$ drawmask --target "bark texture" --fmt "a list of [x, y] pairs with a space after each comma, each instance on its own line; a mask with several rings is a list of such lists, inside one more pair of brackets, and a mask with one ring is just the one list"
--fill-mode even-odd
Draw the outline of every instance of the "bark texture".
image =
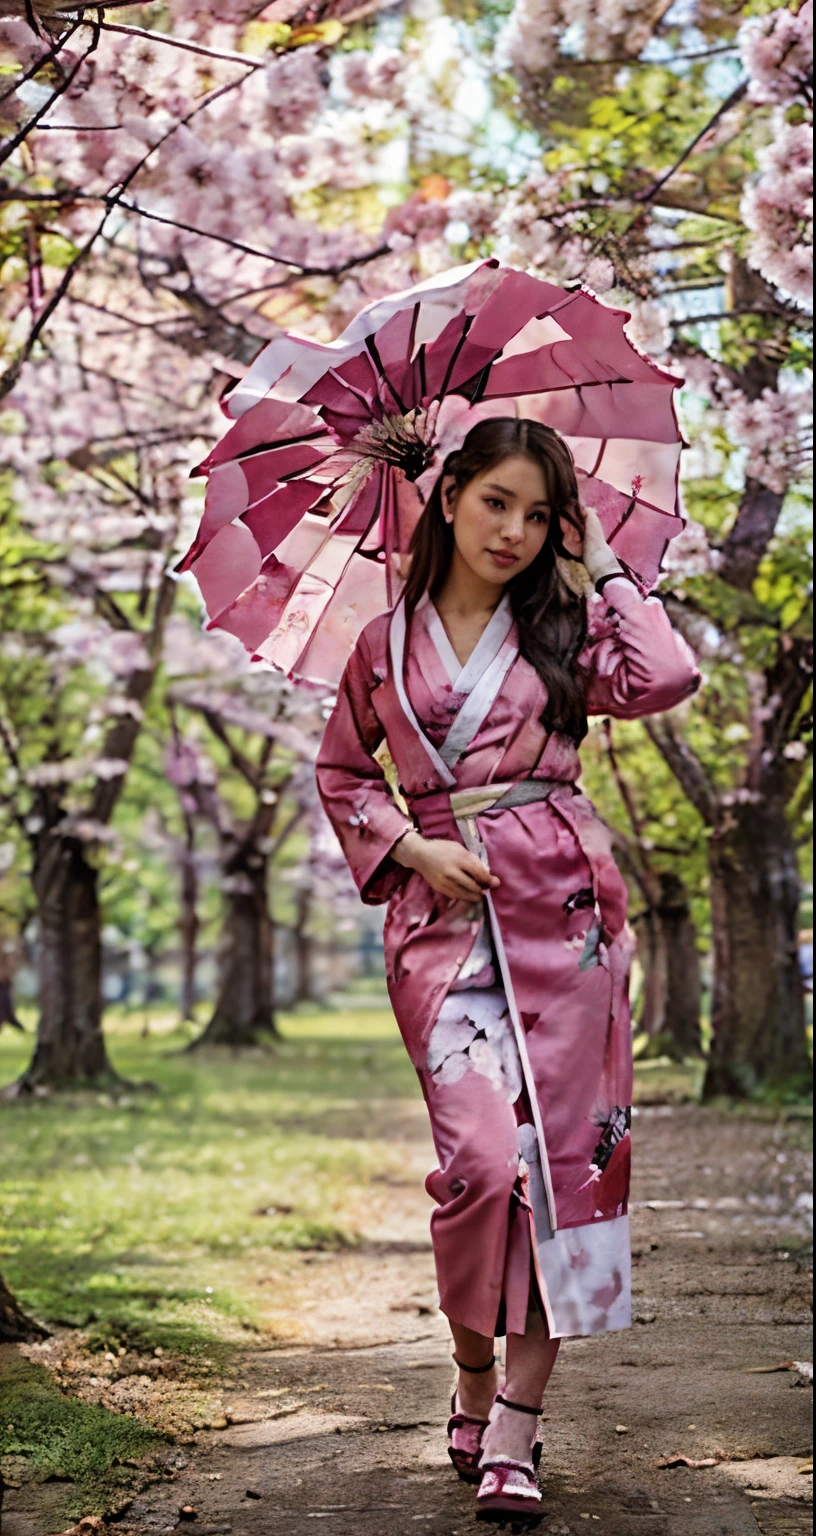
[[242, 853], [231, 859], [224, 881], [225, 913], [220, 944], [218, 993], [214, 1012], [203, 1033], [189, 1048], [215, 1044], [237, 1047], [257, 1044], [261, 1038], [276, 1032], [274, 1012], [274, 935], [267, 894], [267, 859], [254, 849], [248, 854]]
[[667, 1052], [679, 1059], [701, 1054], [701, 1001], [702, 991], [700, 961], [694, 924], [688, 899], [681, 881], [672, 872], [662, 872], [659, 916], [665, 944], [667, 969], [667, 993], [664, 1025]]
[[768, 801], [736, 807], [725, 831], [709, 840], [714, 958], [714, 985], [712, 1003], [712, 1049], [703, 1093], [709, 1098], [718, 1094], [746, 1097], [762, 1088], [806, 1092], [811, 1078], [805, 1031], [804, 993], [799, 969], [797, 929], [800, 886], [796, 855], [783, 804]]
[[13, 1343], [47, 1337], [47, 1330], [26, 1316], [0, 1274], [0, 1343]]
[[775, 531], [784, 501], [784, 495], [764, 485], [756, 479], [749, 478], [746, 482], [738, 516], [731, 531], [724, 542], [721, 554], [720, 577], [739, 590], [750, 593], [760, 564]]
[[293, 933], [294, 993], [294, 1002], [309, 1002], [318, 1000], [318, 992], [314, 970], [314, 940], [308, 928], [311, 911], [311, 893], [308, 886], [304, 884], [298, 892]]
[[36, 1045], [31, 1063], [11, 1093], [80, 1084], [108, 1085], [117, 1080], [107, 1054], [102, 1028], [101, 946], [97, 872], [86, 858], [82, 842], [48, 832], [43, 834], [35, 863], [33, 885], [37, 901], [39, 934], [37, 961], [40, 1010]]
[[637, 924], [638, 950], [645, 975], [638, 1028], [649, 1037], [648, 1055], [668, 1055], [679, 1061], [702, 1052], [700, 1027], [701, 1009], [701, 976], [695, 929], [688, 900], [681, 881], [672, 872], [653, 873], [655, 902]]
[[181, 1020], [188, 1021], [194, 1017], [196, 998], [197, 947], [200, 924], [198, 914], [198, 869], [196, 860], [194, 824], [192, 817], [187, 817], [185, 829], [185, 841], [181, 857], [180, 878], [180, 920], [179, 925], [182, 956], [182, 969], [180, 999]]

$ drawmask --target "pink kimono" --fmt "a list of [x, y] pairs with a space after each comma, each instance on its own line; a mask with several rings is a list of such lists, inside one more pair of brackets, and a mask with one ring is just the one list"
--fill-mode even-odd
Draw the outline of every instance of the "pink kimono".
[[[384, 934], [388, 990], [398, 1024], [425, 1093], [439, 1165], [426, 1182], [437, 1207], [430, 1221], [441, 1306], [450, 1319], [485, 1335], [524, 1332], [531, 1295], [537, 1295], [553, 1338], [620, 1328], [630, 1323], [629, 1170], [632, 1061], [628, 985], [633, 936], [626, 922], [627, 889], [612, 856], [609, 832], [577, 785], [581, 765], [573, 742], [541, 725], [546, 687], [520, 651], [506, 594], [464, 667], [459, 664], [436, 610], [426, 595], [406, 628], [404, 604], [367, 624], [348, 663], [318, 757], [318, 787], [365, 903], [389, 902]], [[645, 599], [627, 578], [615, 578], [591, 604], [589, 637], [582, 655], [589, 713], [634, 718], [671, 708], [696, 690], [701, 679], [692, 654], [655, 597]], [[476, 904], [446, 898], [389, 856], [398, 838], [414, 824], [427, 836], [457, 837], [481, 857], [502, 883]], [[412, 821], [394, 797], [376, 752], [387, 745]]]

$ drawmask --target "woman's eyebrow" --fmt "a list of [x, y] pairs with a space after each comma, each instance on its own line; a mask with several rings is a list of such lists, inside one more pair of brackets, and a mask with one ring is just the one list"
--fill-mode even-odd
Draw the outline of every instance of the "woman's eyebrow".
[[[495, 483], [489, 483], [487, 489], [495, 491], [509, 498], [516, 496], [514, 492]], [[532, 504], [538, 506], [549, 507], [549, 502], [546, 498], [542, 498]]]

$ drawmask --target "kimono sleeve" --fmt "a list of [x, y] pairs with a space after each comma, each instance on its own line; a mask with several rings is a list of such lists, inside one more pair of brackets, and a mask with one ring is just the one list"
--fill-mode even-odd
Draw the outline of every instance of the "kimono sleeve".
[[643, 598], [635, 585], [626, 578], [615, 578], [604, 587], [605, 617], [591, 619], [589, 637], [578, 660], [586, 675], [587, 713], [630, 719], [669, 710], [698, 690], [702, 679], [693, 652], [683, 637], [673, 628], [661, 602], [655, 597]]
[[321, 800], [338, 838], [363, 902], [372, 905], [384, 902], [403, 884], [411, 872], [396, 864], [388, 855], [401, 836], [414, 825], [396, 805], [383, 771], [373, 755], [384, 738], [384, 730], [372, 706], [371, 695], [379, 681], [372, 668], [369, 648], [364, 633], [359, 639], [343, 674], [335, 706], [327, 723], [316, 764], [316, 779]]

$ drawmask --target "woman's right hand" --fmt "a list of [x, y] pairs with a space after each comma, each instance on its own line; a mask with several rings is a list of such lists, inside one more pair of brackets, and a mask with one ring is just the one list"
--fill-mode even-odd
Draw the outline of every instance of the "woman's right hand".
[[500, 879], [491, 873], [477, 856], [453, 839], [426, 839], [419, 832], [411, 831], [402, 836], [392, 850], [392, 858], [402, 866], [417, 871], [435, 891], [449, 898], [472, 902], [483, 894], [484, 890], [498, 887]]

